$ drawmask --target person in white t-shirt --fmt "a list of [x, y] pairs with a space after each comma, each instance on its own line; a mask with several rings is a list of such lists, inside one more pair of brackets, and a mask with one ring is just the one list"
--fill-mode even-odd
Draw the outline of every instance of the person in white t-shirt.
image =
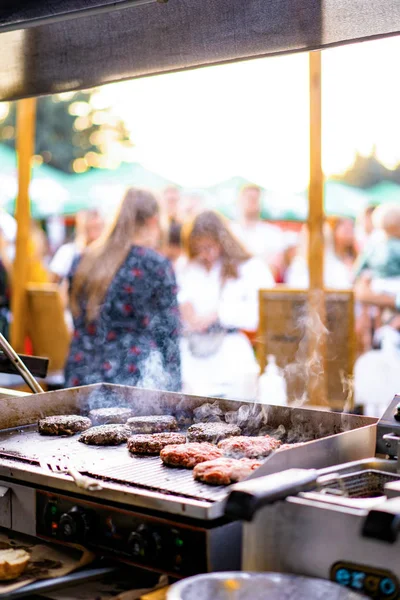
[[97, 209], [79, 211], [76, 217], [76, 233], [75, 238], [72, 242], [62, 245], [55, 254], [50, 264], [49, 268], [53, 281], [58, 283], [67, 278], [70, 273], [74, 259], [81, 254], [85, 247], [97, 239], [101, 235], [104, 225], [104, 221], [100, 213]]
[[242, 243], [251, 255], [263, 259], [269, 264], [282, 249], [283, 239], [281, 230], [278, 227], [262, 221], [260, 217], [261, 209], [261, 200], [262, 192], [261, 188], [255, 185], [247, 185], [242, 189], [238, 199], [239, 215], [239, 221], [232, 224], [231, 228], [234, 234]]
[[261, 288], [274, 288], [275, 282], [265, 262], [251, 256], [231, 233], [223, 218], [211, 211], [205, 211], [196, 217], [191, 227], [184, 230], [183, 243], [186, 254], [186, 263], [182, 264], [177, 273], [179, 291], [178, 296], [184, 333], [181, 342], [181, 362], [183, 387], [186, 392], [199, 395], [244, 398], [248, 395], [247, 383], [257, 372], [257, 363], [251, 344], [243, 331], [257, 331], [259, 312], [258, 292]]

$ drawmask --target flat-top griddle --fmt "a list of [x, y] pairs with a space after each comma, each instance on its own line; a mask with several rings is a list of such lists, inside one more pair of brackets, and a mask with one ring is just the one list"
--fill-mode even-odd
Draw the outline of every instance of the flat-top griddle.
[[289, 442], [305, 442], [303, 446], [270, 454], [259, 469], [252, 474], [251, 478], [293, 467], [310, 467], [321, 468], [342, 462], [368, 457], [375, 446], [375, 420], [352, 415], [277, 406], [262, 406], [252, 403], [213, 399], [106, 384], [88, 386], [1, 400], [0, 421], [0, 476], [7, 476], [11, 467], [14, 478], [61, 490], [68, 490], [85, 494], [85, 490], [77, 490], [71, 477], [66, 474], [50, 471], [42, 466], [49, 463], [70, 463], [83, 474], [102, 481], [103, 490], [96, 493], [96, 498], [103, 498], [198, 518], [216, 518], [223, 515], [223, 503], [229, 492], [229, 487], [214, 487], [194, 481], [191, 470], [165, 467], [159, 457], [138, 457], [130, 455], [125, 445], [114, 447], [88, 446], [79, 442], [78, 435], [71, 437], [51, 437], [38, 435], [37, 419], [56, 414], [78, 414], [87, 415], [90, 410], [102, 406], [131, 406], [137, 414], [170, 414], [176, 416], [183, 430], [193, 422], [195, 409], [207, 403], [218, 409], [219, 418], [236, 422], [250, 435], [271, 433]]

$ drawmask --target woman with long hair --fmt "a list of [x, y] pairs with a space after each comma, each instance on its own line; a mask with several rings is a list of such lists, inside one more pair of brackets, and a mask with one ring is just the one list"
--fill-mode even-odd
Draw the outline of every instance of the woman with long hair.
[[73, 272], [71, 280], [71, 309], [74, 320], [74, 332], [66, 368], [66, 387], [94, 383], [100, 381], [179, 391], [181, 385], [179, 345], [180, 324], [175, 276], [170, 262], [155, 251], [160, 237], [159, 210], [155, 197], [148, 191], [132, 188], [127, 192], [109, 229], [95, 242], [87, 247]]
[[258, 289], [273, 287], [274, 281], [271, 273], [263, 261], [252, 258], [231, 232], [227, 223], [217, 213], [206, 211], [196, 217], [192, 224], [183, 229], [183, 244], [186, 255], [186, 264], [178, 270], [179, 300], [184, 331], [181, 343], [182, 377], [184, 390], [201, 395], [239, 397], [246, 397], [246, 380], [255, 374], [257, 365], [253, 350], [247, 337], [242, 331], [256, 331], [258, 324]]

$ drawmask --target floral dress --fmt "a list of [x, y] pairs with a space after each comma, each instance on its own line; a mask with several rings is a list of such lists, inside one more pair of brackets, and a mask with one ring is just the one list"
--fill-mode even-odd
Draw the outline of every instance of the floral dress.
[[108, 289], [97, 320], [87, 323], [85, 319], [85, 300], [81, 300], [81, 314], [74, 321], [74, 332], [65, 371], [66, 387], [77, 386], [104, 382], [175, 391], [181, 390], [181, 382], [179, 340], [180, 334], [180, 320], [177, 299], [177, 286], [171, 263], [153, 250], [133, 245], [124, 263], [117, 272]]

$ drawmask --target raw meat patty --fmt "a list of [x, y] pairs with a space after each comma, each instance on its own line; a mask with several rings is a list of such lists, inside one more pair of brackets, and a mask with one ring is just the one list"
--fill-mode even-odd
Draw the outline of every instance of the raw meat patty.
[[165, 432], [167, 433], [143, 434], [132, 435], [128, 440], [127, 445], [129, 452], [137, 454], [159, 454], [164, 447], [168, 445], [175, 444], [177, 445], [186, 443], [186, 439], [185, 435], [179, 433]]
[[198, 423], [193, 425], [188, 428], [187, 437], [189, 442], [203, 442], [218, 443], [219, 441], [231, 436], [238, 436], [242, 433], [238, 426], [219, 422], [213, 422], [211, 423]]
[[127, 424], [130, 428], [132, 433], [136, 433], [149, 434], [176, 431], [178, 430], [178, 425], [175, 417], [162, 415], [160, 416], [141, 416], [128, 419]]
[[281, 446], [281, 442], [270, 436], [266, 435], [266, 436], [253, 437], [245, 436], [231, 437], [221, 441], [218, 445], [225, 455], [236, 458], [249, 458], [266, 457], [274, 450]]
[[113, 446], [125, 443], [131, 434], [130, 429], [124, 425], [118, 424], [107, 424], [90, 428], [79, 436], [79, 441], [90, 445]]
[[259, 467], [262, 463], [258, 461], [245, 458], [241, 459], [234, 459], [225, 457], [200, 463], [195, 466], [193, 473], [194, 479], [210, 485], [227, 485], [241, 481], [249, 476], [255, 469]]
[[86, 430], [92, 426], [91, 420], [89, 418], [76, 415], [60, 415], [55, 416], [49, 416], [38, 421], [38, 430], [41, 435], [51, 435], [56, 436], [67, 435], [71, 436], [79, 432]]
[[160, 452], [160, 456], [165, 465], [177, 467], [192, 468], [199, 463], [217, 458], [222, 457], [222, 452], [212, 444], [206, 443], [189, 443], [177, 445], [171, 445], [167, 446]]
[[116, 407], [114, 408], [103, 408], [91, 410], [89, 413], [89, 417], [93, 420], [92, 421], [98, 424], [124, 424], [133, 415], [133, 410], [129, 408], [120, 408]]

